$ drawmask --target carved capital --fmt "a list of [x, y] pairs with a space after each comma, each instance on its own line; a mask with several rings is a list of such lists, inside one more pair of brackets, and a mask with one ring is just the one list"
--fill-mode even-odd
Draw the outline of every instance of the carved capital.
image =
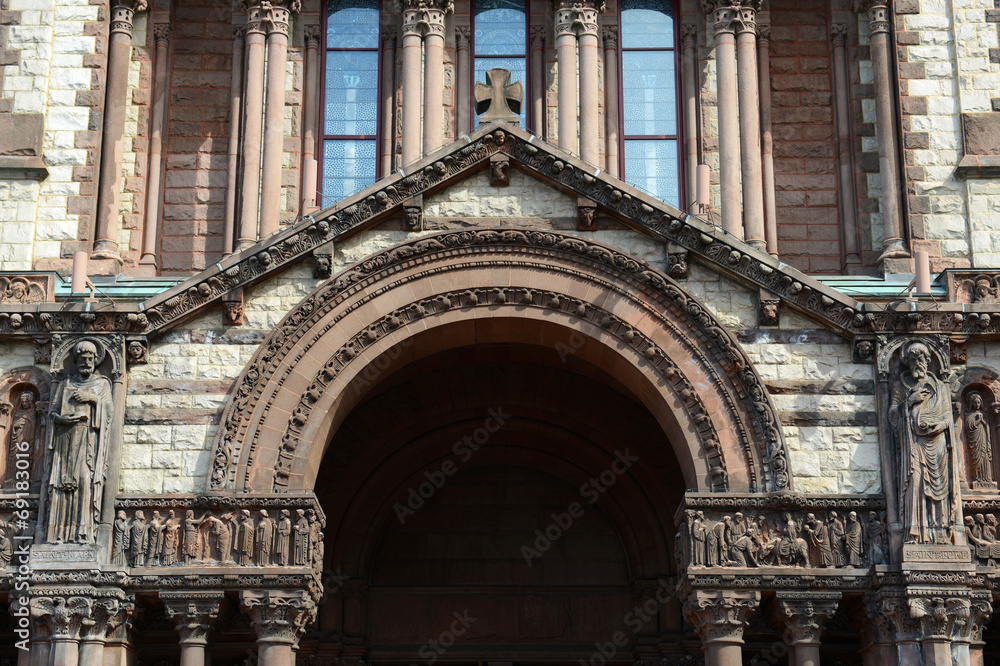
[[923, 639], [949, 640], [954, 633], [963, 631], [970, 617], [970, 602], [968, 598], [960, 597], [952, 597], [935, 596], [931, 597], [918, 597], [908, 599], [910, 615], [919, 622]]
[[604, 3], [593, 0], [559, 0], [555, 4], [555, 32], [556, 36], [571, 34], [578, 36], [585, 34], [599, 35], [598, 17], [604, 8]]
[[470, 48], [471, 32], [471, 27], [467, 25], [459, 25], [455, 27], [456, 48], [460, 50], [467, 50]]
[[779, 592], [771, 606], [771, 614], [776, 624], [785, 628], [786, 640], [791, 647], [799, 645], [819, 645], [821, 636], [828, 622], [836, 612], [839, 605], [841, 596], [841, 592], [829, 592], [825, 593], [815, 592], [798, 593], [792, 592]]
[[134, 608], [134, 604], [115, 598], [105, 598], [93, 599], [91, 616], [83, 620], [81, 628], [81, 639], [85, 640], [104, 641], [111, 630], [119, 620], [120, 614], [129, 612]]
[[[314, 48], [318, 48], [321, 35], [321, 30], [319, 25], [315, 24], [305, 25], [303, 33], [305, 46], [307, 49]], [[383, 39], [385, 39], [387, 35], [383, 33]]]
[[452, 13], [453, 7], [451, 0], [403, 0], [403, 35], [418, 35], [422, 37], [433, 34], [443, 36], [445, 32], [445, 19], [448, 14]]
[[218, 617], [224, 593], [220, 591], [160, 591], [160, 597], [163, 601], [169, 618], [173, 621], [180, 636], [180, 644], [206, 644], [210, 632]]
[[244, 610], [250, 617], [257, 634], [258, 642], [268, 642], [295, 645], [309, 623], [314, 620], [316, 613], [316, 604], [306, 591], [278, 591], [272, 590], [263, 592], [241, 592], [241, 604]]
[[169, 23], [158, 23], [154, 25], [153, 31], [155, 44], [157, 48], [163, 47], [164, 48], [168, 46], [172, 33], [172, 29]]
[[129, 642], [129, 634], [132, 629], [134, 620], [137, 612], [134, 601], [129, 600], [119, 602], [113, 614], [109, 616], [107, 623], [106, 635], [109, 640], [124, 642]]
[[771, 25], [767, 22], [758, 22], [757, 27], [758, 50], [763, 49], [767, 50], [771, 34]]
[[32, 617], [46, 624], [52, 639], [59, 640], [78, 640], [85, 620], [90, 620], [94, 610], [94, 602], [87, 596], [72, 596], [55, 595], [51, 596], [33, 596], [30, 605]]
[[114, 3], [111, 8], [110, 27], [110, 34], [120, 33], [132, 38], [134, 15], [136, 12], [140, 12], [146, 10], [146, 3], [142, 0], [136, 3], [128, 2]]
[[758, 607], [760, 595], [756, 592], [721, 590], [712, 591], [704, 590], [693, 591], [684, 606], [685, 614], [706, 646], [716, 643], [743, 644], [743, 634], [749, 615]]
[[530, 42], [532, 50], [538, 50], [543, 48], [546, 31], [544, 27], [538, 26], [533, 26], [530, 31]]
[[618, 35], [618, 27], [615, 25], [607, 25], [602, 27], [601, 31], [604, 47], [606, 49], [617, 49]]
[[983, 645], [983, 631], [990, 621], [993, 610], [990, 593], [973, 593], [970, 603], [970, 612], [968, 620], [960, 632], [956, 634], [956, 638], [963, 641], [967, 640], [975, 645]]
[[847, 24], [837, 23], [831, 26], [831, 41], [834, 47], [845, 47], [847, 38]]
[[890, 0], [855, 0], [854, 5], [855, 12], [860, 13], [867, 12], [869, 21], [869, 32], [872, 36], [878, 33], [889, 33], [891, 26], [892, 12]]
[[681, 26], [681, 33], [682, 47], [686, 49], [689, 48], [697, 48], [698, 30], [698, 26], [694, 23], [683, 23]]

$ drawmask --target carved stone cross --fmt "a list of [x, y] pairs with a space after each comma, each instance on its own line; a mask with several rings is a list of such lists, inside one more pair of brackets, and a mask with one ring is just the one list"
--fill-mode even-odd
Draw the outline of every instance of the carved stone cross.
[[518, 123], [523, 95], [523, 91], [521, 82], [510, 83], [511, 71], [501, 68], [492, 68], [485, 73], [489, 85], [477, 81], [474, 92], [476, 113], [480, 115], [480, 122], [484, 123], [496, 120]]

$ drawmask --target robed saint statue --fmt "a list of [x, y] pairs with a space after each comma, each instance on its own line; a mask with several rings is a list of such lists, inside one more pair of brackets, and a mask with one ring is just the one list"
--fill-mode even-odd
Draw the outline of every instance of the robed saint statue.
[[94, 343], [82, 340], [73, 349], [76, 372], [65, 377], [59, 385], [53, 400], [51, 413], [52, 435], [49, 446], [51, 461], [49, 480], [49, 515], [46, 540], [50, 543], [95, 543], [107, 468], [113, 405], [111, 381], [98, 371], [98, 352]]

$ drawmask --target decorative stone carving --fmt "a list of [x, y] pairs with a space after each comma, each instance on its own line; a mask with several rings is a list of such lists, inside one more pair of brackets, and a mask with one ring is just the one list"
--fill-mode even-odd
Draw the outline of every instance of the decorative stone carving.
[[0, 385], [0, 415], [0, 438], [2, 442], [4, 455], [0, 477], [3, 488], [12, 488], [24, 492], [30, 490], [41, 456], [40, 444], [43, 438], [44, 411], [48, 403], [41, 399], [43, 394], [38, 385], [44, 386], [44, 397], [48, 397], [47, 385], [31, 371], [17, 371], [4, 378]]
[[774, 602], [771, 606], [771, 615], [776, 625], [785, 629], [783, 636], [789, 647], [797, 648], [801, 646], [819, 646], [821, 636], [827, 624], [836, 612], [842, 596], [840, 592], [778, 592]]
[[34, 360], [37, 365], [48, 365], [51, 361], [52, 341], [50, 337], [38, 337], [34, 339]]
[[931, 354], [931, 343], [918, 339], [912, 339], [897, 347], [898, 359], [892, 376], [888, 420], [900, 470], [898, 494], [904, 541], [911, 543], [956, 543], [953, 522], [961, 516], [956, 439], [952, 428], [953, 420], [950, 389], [942, 377], [947, 371], [946, 361]]
[[554, 0], [555, 14], [555, 34], [557, 38], [562, 34], [570, 33], [575, 35], [588, 34], [599, 35], [598, 16], [604, 11], [605, 3], [601, 0]]
[[759, 301], [759, 322], [761, 326], [776, 326], [780, 325], [780, 299], [773, 298], [762, 292]]
[[54, 301], [54, 276], [50, 274], [27, 274], [23, 275], [11, 274], [0, 274], [0, 303], [14, 303], [25, 304]]
[[168, 591], [164, 590], [158, 594], [163, 601], [168, 617], [173, 621], [180, 636], [180, 644], [206, 644], [211, 630], [218, 617], [224, 595], [222, 591]]
[[965, 364], [967, 361], [967, 339], [962, 339], [952, 338], [949, 340], [950, 360], [953, 365], [959, 364]]
[[475, 107], [476, 113], [480, 115], [480, 123], [499, 121], [518, 123], [523, 96], [523, 87], [520, 81], [511, 83], [511, 70], [500, 68], [492, 68], [485, 73], [487, 84], [477, 81], [474, 90]]
[[251, 619], [251, 623], [257, 633], [258, 641], [295, 645], [307, 626], [315, 619], [316, 607], [314, 600], [304, 591], [289, 592], [275, 591], [260, 592], [241, 592], [241, 605]]
[[586, 230], [591, 231], [596, 229], [597, 213], [597, 205], [592, 201], [582, 198], [577, 200], [577, 228], [580, 230]]
[[48, 489], [49, 501], [46, 540], [51, 543], [94, 543], [101, 510], [111, 442], [114, 413], [111, 381], [98, 370], [106, 354], [106, 349], [88, 338], [74, 344], [72, 352], [74, 371], [66, 372], [54, 395], [50, 415], [51, 429]]
[[667, 272], [670, 277], [678, 280], [687, 278], [688, 272], [688, 252], [681, 248], [671, 247], [668, 251], [668, 268]]
[[31, 610], [33, 617], [41, 619], [47, 623], [53, 640], [79, 640], [80, 631], [84, 621], [90, 618], [93, 613], [93, 600], [86, 596], [45, 595], [41, 592], [36, 592], [31, 599]]
[[241, 288], [229, 293], [224, 297], [222, 302], [223, 308], [223, 316], [224, 324], [228, 326], [235, 326], [243, 324], [244, 308], [243, 289]]
[[509, 159], [505, 156], [494, 156], [490, 161], [490, 185], [496, 187], [505, 187], [510, 185], [510, 166]]
[[716, 642], [741, 643], [744, 630], [749, 616], [758, 607], [760, 594], [753, 592], [695, 590], [684, 604], [684, 613], [706, 647]]
[[145, 340], [137, 339], [132, 339], [127, 342], [127, 351], [129, 363], [135, 365], [143, 365], [148, 363], [148, 344]]
[[970, 391], [965, 394], [963, 423], [970, 460], [969, 471], [973, 489], [996, 489], [997, 485], [993, 475], [993, 447], [991, 423], [984, 402], [983, 394], [977, 391]]
[[429, 34], [438, 34], [443, 36], [445, 31], [445, 17], [453, 12], [453, 0], [401, 0], [400, 4], [402, 9], [403, 19], [403, 35], [414, 34], [422, 36]]
[[420, 230], [422, 227], [422, 219], [423, 211], [422, 198], [414, 202], [403, 206], [405, 223], [406, 227], [411, 230]]
[[314, 261], [313, 270], [313, 277], [319, 279], [324, 279], [328, 278], [332, 275], [334, 247], [332, 242], [323, 245], [316, 249], [313, 254]]

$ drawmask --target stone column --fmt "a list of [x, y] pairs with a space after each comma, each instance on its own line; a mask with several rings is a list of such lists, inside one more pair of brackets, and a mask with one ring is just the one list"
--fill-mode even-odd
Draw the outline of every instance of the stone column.
[[701, 639], [706, 655], [705, 666], [739, 666], [743, 663], [742, 656], [743, 634], [749, 615], [758, 607], [760, 595], [756, 592], [725, 590], [696, 590], [690, 594], [684, 608], [685, 614]]
[[236, 236], [239, 158], [241, 151], [240, 139], [243, 90], [244, 56], [244, 38], [245, 28], [240, 25], [233, 25], [233, 45], [232, 74], [230, 98], [230, 117], [228, 151], [228, 164], [223, 249], [223, 254], [229, 254], [236, 249], [234, 240]]
[[180, 635], [180, 666], [206, 666], [206, 648], [209, 634], [218, 616], [224, 594], [220, 591], [161, 591], [159, 596], [163, 601], [169, 618], [175, 623], [175, 627]]
[[715, 35], [714, 39], [717, 73], [717, 107], [718, 111], [721, 206], [722, 228], [739, 239], [743, 239], [740, 186], [740, 143], [738, 137], [739, 126], [735, 31], [739, 0], [706, 0], [705, 5], [713, 15]]
[[[952, 666], [952, 638], [970, 619], [970, 599], [964, 596], [930, 596], [909, 599], [910, 613], [921, 624], [921, 644], [925, 666]], [[947, 594], [947, 592], [935, 590], [931, 594]]]
[[756, 51], [756, 14], [760, 7], [760, 0], [741, 0], [741, 5], [737, 13], [736, 30], [736, 40], [738, 79], [743, 208], [745, 241], [758, 250], [766, 250], [764, 221], [762, 165], [760, 126], [759, 90]]
[[986, 644], [983, 640], [983, 631], [990, 621], [993, 610], [990, 593], [978, 593], [974, 592], [971, 601], [969, 618], [959, 638], [959, 642], [965, 645], [959, 649], [960, 655], [967, 651], [969, 666], [984, 666], [983, 650]]
[[760, 108], [761, 138], [761, 161], [763, 188], [766, 251], [773, 256], [778, 256], [778, 248], [773, 147], [771, 92], [769, 53], [770, 23], [759, 23], [757, 44], [758, 60], [758, 77]]
[[597, 167], [600, 163], [599, 111], [599, 53], [600, 45], [597, 19], [599, 14], [596, 9], [585, 6], [576, 21], [578, 28], [580, 95], [580, 155], [582, 160]]
[[134, 641], [132, 635], [133, 623], [136, 614], [133, 600], [120, 601], [115, 614], [109, 618], [107, 625], [106, 640], [104, 651], [104, 666], [134, 666], [137, 658], [133, 647]]
[[153, 29], [155, 48], [155, 65], [147, 174], [147, 180], [141, 264], [150, 265], [155, 270], [157, 264], [156, 245], [159, 232], [159, 217], [163, 167], [162, 158], [162, 139], [168, 95], [168, 50], [171, 33], [170, 25], [166, 23], [157, 23]]
[[144, 11], [147, 7], [145, 0], [112, 2], [103, 125], [97, 205], [96, 231], [92, 255], [93, 259], [112, 259], [122, 263], [118, 240], [118, 224], [121, 188], [121, 170], [128, 85], [128, 74], [131, 48], [134, 13]]
[[880, 610], [880, 605], [876, 602], [868, 600], [858, 604], [854, 612], [850, 613], [852, 629], [856, 631], [860, 640], [863, 666], [895, 666], [895, 652], [893, 642], [893, 628], [891, 622]]
[[531, 88], [531, 110], [530, 119], [532, 132], [541, 137], [543, 133], [545, 109], [545, 58], [544, 47], [545, 27], [535, 26], [530, 28]]
[[443, 91], [445, 28], [445, 18], [452, 6], [450, 0], [430, 0], [422, 11], [424, 15], [424, 106], [423, 151], [425, 156], [437, 151], [443, 144]]
[[28, 660], [28, 666], [48, 666], [51, 642], [51, 628], [48, 621], [48, 616], [43, 614], [40, 608], [32, 607], [30, 597], [22, 597], [21, 603], [27, 603], [29, 607], [29, 616], [31, 624], [31, 639]]
[[699, 86], [697, 64], [697, 53], [698, 31], [697, 25], [692, 23], [684, 23], [681, 27], [682, 55], [682, 73], [684, 140], [686, 188], [686, 206], [689, 211], [697, 200], [698, 133], [698, 94]]
[[93, 612], [93, 601], [87, 596], [72, 596], [55, 595], [51, 596], [33, 596], [31, 600], [31, 610], [34, 617], [42, 619], [48, 624], [49, 633], [48, 666], [78, 666], [79, 659], [80, 636], [84, 621], [91, 619]]
[[401, 160], [404, 167], [420, 158], [421, 82], [420, 77], [422, 33], [420, 9], [410, 8], [403, 11], [402, 72], [402, 151]]
[[470, 108], [471, 101], [470, 88], [470, 48], [471, 28], [467, 25], [457, 25], [455, 31], [457, 58], [457, 68], [455, 88], [456, 130], [455, 136], [458, 137], [471, 131]]
[[267, 28], [267, 56], [266, 103], [262, 163], [260, 211], [260, 238], [266, 238], [278, 230], [280, 220], [282, 167], [282, 160], [284, 149], [284, 128], [285, 86], [290, 9], [277, 3], [262, 4], [266, 9], [262, 19]]
[[382, 178], [390, 175], [393, 170], [394, 142], [394, 118], [396, 87], [395, 82], [396, 58], [396, 44], [397, 38], [395, 24], [383, 25], [382, 86], [382, 159], [381, 170]]
[[287, 591], [268, 590], [256, 592], [241, 591], [241, 603], [244, 610], [250, 617], [257, 634], [258, 654], [258, 666], [287, 666], [293, 663], [293, 648], [297, 643], [306, 626], [314, 620], [316, 613], [316, 607], [312, 598], [304, 591]]
[[558, 144], [560, 148], [574, 154], [578, 153], [577, 118], [577, 82], [576, 35], [573, 26], [576, 14], [572, 6], [565, 6], [560, 5], [556, 12], [556, 23], [555, 27], [558, 77], [557, 85], [558, 95], [557, 124]]
[[892, 17], [891, 1], [887, 0], [855, 0], [855, 10], [859, 12], [868, 11], [876, 113], [876, 133], [879, 151], [881, 198], [881, 210], [884, 234], [883, 251], [878, 261], [884, 268], [886, 259], [904, 258], [909, 256], [903, 242], [900, 202], [897, 130], [895, 108], [891, 50], [892, 42], [890, 34]]
[[241, 206], [240, 222], [236, 249], [241, 250], [254, 244], [257, 240], [257, 224], [260, 200], [260, 185], [261, 147], [263, 127], [264, 97], [263, 85], [266, 29], [263, 23], [263, 11], [260, 5], [254, 5], [247, 8], [248, 18], [245, 30], [247, 75], [244, 93], [244, 136], [241, 149], [243, 157], [243, 167], [240, 202]]
[[877, 610], [888, 619], [893, 629], [894, 637], [894, 651], [897, 665], [902, 666], [922, 663], [920, 644], [921, 629], [919, 623], [911, 614], [909, 604], [905, 597], [897, 592], [897, 596], [883, 598], [878, 605]]
[[[319, 53], [320, 25], [306, 25], [304, 30], [305, 52], [304, 80], [305, 98], [303, 117], [301, 171], [301, 184], [299, 214], [303, 215], [316, 205], [316, 179], [310, 176], [310, 169], [314, 169], [314, 163], [316, 159], [319, 97]], [[387, 70], [391, 70], [391, 65], [384, 65]], [[391, 124], [391, 112], [388, 120]]]
[[619, 177], [619, 93], [617, 47], [618, 27], [614, 25], [603, 26], [602, 33], [604, 41], [604, 65], [606, 102], [605, 107], [606, 129], [606, 172], [615, 177]]
[[784, 628], [784, 640], [791, 650], [789, 666], [819, 666], [820, 638], [826, 625], [836, 612], [841, 598], [841, 592], [778, 592], [770, 610], [776, 625]]
[[838, 150], [838, 183], [846, 272], [851, 273], [856, 272], [861, 266], [857, 227], [852, 142], [851, 137], [849, 97], [850, 80], [848, 70], [846, 49], [847, 27], [844, 23], [832, 25], [834, 103], [836, 114], [836, 138]]

